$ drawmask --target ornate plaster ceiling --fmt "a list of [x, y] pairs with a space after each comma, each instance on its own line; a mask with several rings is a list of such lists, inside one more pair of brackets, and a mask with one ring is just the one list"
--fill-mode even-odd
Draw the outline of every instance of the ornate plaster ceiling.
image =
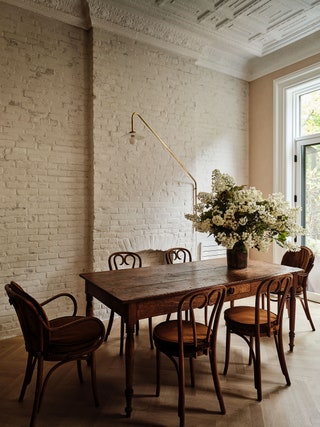
[[95, 26], [169, 50], [193, 58], [198, 65], [225, 72], [233, 76], [250, 80], [273, 70], [320, 52], [320, 0], [2, 0], [8, 3], [34, 11], [87, 29]]

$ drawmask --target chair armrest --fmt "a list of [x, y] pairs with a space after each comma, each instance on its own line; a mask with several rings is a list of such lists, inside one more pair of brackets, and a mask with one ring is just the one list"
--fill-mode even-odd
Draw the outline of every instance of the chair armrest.
[[77, 302], [75, 298], [72, 294], [68, 293], [60, 293], [56, 295], [51, 297], [43, 302], [39, 305], [43, 306], [61, 297], [67, 297], [72, 300], [73, 304], [73, 312], [72, 316], [75, 316], [77, 313]]

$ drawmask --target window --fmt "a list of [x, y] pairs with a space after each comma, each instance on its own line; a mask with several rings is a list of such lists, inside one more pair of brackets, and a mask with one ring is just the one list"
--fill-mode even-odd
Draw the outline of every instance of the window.
[[[274, 191], [282, 192], [288, 201], [302, 207], [301, 216], [301, 223], [308, 228], [309, 232], [307, 236], [301, 238], [301, 243], [311, 247], [316, 254], [316, 263], [314, 269], [320, 268], [320, 76], [320, 63], [313, 66], [274, 81], [274, 121], [275, 125], [274, 144], [274, 169], [275, 173], [274, 177], [275, 187]], [[312, 273], [309, 282], [309, 288], [320, 295], [320, 283], [315, 278], [312, 282]], [[277, 262], [282, 254], [278, 253]]]

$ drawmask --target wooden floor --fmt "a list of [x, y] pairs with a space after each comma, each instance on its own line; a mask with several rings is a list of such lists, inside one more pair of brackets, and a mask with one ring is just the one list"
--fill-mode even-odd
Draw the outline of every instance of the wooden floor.
[[[186, 391], [186, 427], [231, 427], [248, 426], [297, 427], [320, 426], [320, 304], [311, 303], [310, 308], [317, 331], [312, 332], [299, 303], [297, 307], [296, 345], [293, 353], [287, 353], [287, 362], [292, 383], [290, 387], [286, 387], [284, 378], [281, 373], [272, 338], [264, 341], [262, 353], [263, 371], [263, 402], [257, 402], [253, 381], [253, 369], [247, 365], [247, 348], [240, 338], [232, 337], [231, 358], [228, 375], [220, 378], [227, 411], [226, 416], [218, 413], [218, 405], [213, 388], [208, 359], [202, 356], [195, 362], [197, 379], [196, 389], [191, 389], [188, 385]], [[119, 356], [119, 324], [118, 319], [114, 325], [110, 339], [97, 352], [97, 370], [100, 407], [96, 408], [93, 403], [90, 385], [88, 368], [84, 367], [85, 383], [79, 384], [74, 363], [60, 368], [50, 379], [37, 422], [36, 427], [128, 427], [132, 426], [147, 427], [175, 427], [179, 425], [177, 413], [177, 380], [173, 365], [170, 361], [163, 358], [162, 385], [160, 397], [155, 397], [155, 352], [149, 349], [147, 322], [140, 322], [140, 333], [136, 340], [135, 377], [133, 408], [132, 416], [128, 419], [124, 415], [124, 358]], [[29, 386], [23, 404], [17, 401], [22, 382], [26, 358], [22, 337], [0, 341], [0, 426], [28, 427], [32, 405], [34, 382]], [[219, 372], [223, 370], [225, 328], [221, 320], [218, 341], [218, 350]], [[285, 342], [287, 342], [287, 318], [285, 318]], [[154, 323], [162, 319], [156, 318]]]

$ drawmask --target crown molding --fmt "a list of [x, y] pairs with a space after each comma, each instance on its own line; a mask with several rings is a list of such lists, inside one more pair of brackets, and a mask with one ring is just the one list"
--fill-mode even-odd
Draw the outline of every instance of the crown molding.
[[[99, 28], [170, 52], [176, 55], [182, 55], [191, 59], [196, 65], [220, 72], [247, 81], [251, 81], [277, 70], [317, 54], [320, 52], [320, 31], [307, 36], [303, 39], [285, 46], [290, 40], [280, 40], [267, 44], [262, 55], [259, 43], [250, 43], [250, 49], [239, 40], [236, 46], [233, 40], [227, 38], [223, 38], [217, 34], [208, 34], [208, 30], [198, 25], [192, 27], [181, 19], [168, 14], [160, 7], [162, 3], [169, 3], [169, 1], [159, 2], [153, 2], [152, 7], [157, 6], [157, 15], [152, 17], [145, 12], [146, 0], [17, 0], [1, 0], [5, 3], [87, 30], [91, 28]], [[306, 26], [305, 35], [310, 34], [311, 28]], [[282, 48], [275, 50], [282, 44]]]

